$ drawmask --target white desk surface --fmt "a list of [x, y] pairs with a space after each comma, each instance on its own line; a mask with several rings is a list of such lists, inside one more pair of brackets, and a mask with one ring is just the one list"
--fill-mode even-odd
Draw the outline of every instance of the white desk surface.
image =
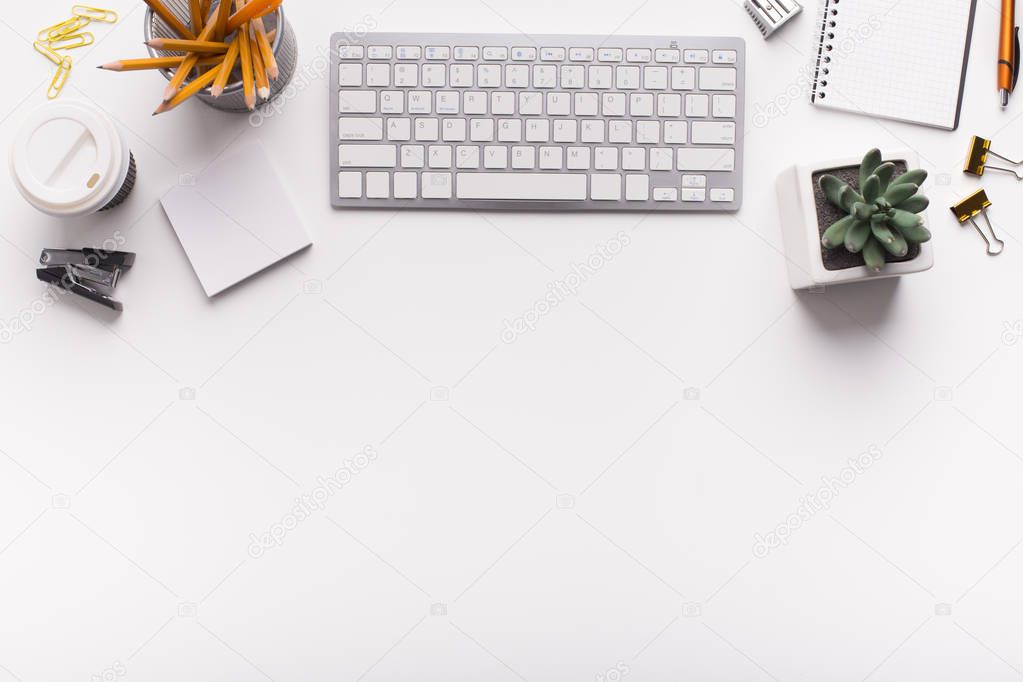
[[[962, 126], [947, 132], [812, 109], [799, 74], [811, 51], [812, 10], [766, 44], [736, 2], [681, 0], [614, 3], [372, 0], [286, 3], [301, 45], [301, 70], [284, 109], [260, 125], [195, 104], [152, 118], [159, 75], [102, 73], [94, 64], [143, 54], [140, 1], [104, 0], [123, 14], [115, 28], [97, 27], [98, 45], [79, 53], [67, 94], [92, 99], [123, 123], [138, 161], [139, 183], [127, 205], [105, 215], [70, 222], [43, 217], [22, 201], [7, 177], [0, 184], [0, 321], [26, 316], [32, 324], [0, 347], [0, 680], [526, 680], [1016, 680], [1023, 674], [1023, 418], [1023, 328], [1023, 190], [1011, 177], [992, 174], [982, 181], [994, 203], [990, 216], [1009, 244], [1003, 256], [989, 259], [977, 234], [958, 227], [945, 207], [980, 184], [960, 171], [971, 134], [983, 134], [1008, 156], [1023, 154], [1023, 97], [998, 110], [994, 78], [997, 2], [979, 2]], [[737, 216], [391, 212], [337, 212], [328, 204], [327, 86], [321, 65], [329, 34], [368, 21], [383, 30], [742, 35], [749, 45], [748, 111], [776, 102], [786, 111], [746, 135], [745, 207]], [[793, 162], [860, 153], [872, 146], [914, 147], [930, 172], [935, 269], [907, 278], [795, 295], [786, 283], [774, 183], [778, 173]], [[233, 146], [259, 139], [275, 159], [316, 242], [310, 251], [211, 302], [205, 298], [158, 204], [159, 195]], [[32, 273], [41, 248], [97, 244], [119, 232], [139, 258], [119, 289], [123, 316], [71, 298], [33, 309], [44, 289]], [[0, 57], [7, 66], [0, 110], [0, 148], [6, 150], [25, 113], [41, 103], [53, 69], [29, 44], [36, 30], [59, 19], [71, 4], [46, 0], [9, 6], [0, 25]], [[548, 287], [622, 231], [632, 242], [521, 338], [502, 343], [503, 322], [532, 309]], [[787, 544], [757, 556], [753, 546], [871, 447], [877, 455], [822, 509], [793, 520]], [[301, 522], [289, 516], [298, 499], [367, 447], [377, 457]], [[249, 537], [287, 523], [282, 543], [252, 557]]]

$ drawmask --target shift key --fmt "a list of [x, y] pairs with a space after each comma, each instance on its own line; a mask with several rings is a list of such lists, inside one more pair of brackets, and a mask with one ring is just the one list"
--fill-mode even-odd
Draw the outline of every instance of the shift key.
[[375, 145], [361, 144], [349, 145], [341, 144], [339, 148], [339, 165], [344, 168], [392, 168], [396, 166], [397, 156], [396, 145]]

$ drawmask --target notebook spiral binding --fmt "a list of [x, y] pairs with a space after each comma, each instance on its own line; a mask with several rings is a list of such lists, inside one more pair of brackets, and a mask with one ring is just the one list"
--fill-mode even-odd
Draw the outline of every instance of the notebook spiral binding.
[[829, 76], [832, 59], [831, 54], [834, 48], [832, 41], [835, 37], [834, 31], [837, 26], [837, 18], [839, 14], [838, 0], [825, 0], [818, 16], [820, 30], [817, 36], [816, 59], [811, 97], [811, 102], [815, 102], [826, 98], [827, 77]]

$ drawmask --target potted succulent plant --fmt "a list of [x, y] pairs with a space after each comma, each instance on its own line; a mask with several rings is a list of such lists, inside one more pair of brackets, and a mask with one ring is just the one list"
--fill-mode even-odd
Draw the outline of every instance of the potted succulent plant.
[[909, 149], [884, 155], [874, 148], [861, 159], [842, 159], [822, 164], [797, 166], [779, 176], [778, 193], [790, 284], [795, 289], [897, 276], [927, 270], [933, 265], [933, 254], [929, 241], [931, 236], [925, 224], [928, 199], [917, 192], [927, 176], [926, 171], [911, 168], [917, 164], [917, 156]]

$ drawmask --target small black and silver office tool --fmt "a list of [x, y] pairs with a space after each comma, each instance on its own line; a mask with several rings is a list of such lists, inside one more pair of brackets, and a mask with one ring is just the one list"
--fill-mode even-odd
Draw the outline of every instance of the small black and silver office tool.
[[[951, 210], [961, 224], [969, 222], [985, 241], [988, 255], [995, 256], [1000, 254], [1004, 249], [1006, 243], [997, 236], [986, 212], [991, 205], [985, 191], [981, 189], [957, 204], [951, 207]], [[984, 231], [976, 221], [978, 216], [983, 218], [987, 226], [990, 237]]]
[[987, 165], [988, 157], [993, 156], [998, 158], [1013, 166], [1023, 166], [1023, 161], [1015, 161], [990, 150], [991, 141], [977, 136], [973, 136], [964, 171], [966, 173], [982, 177], [986, 169], [1010, 173], [1016, 176], [1018, 180], [1023, 180], [1023, 170]]
[[796, 0], [745, 0], [745, 8], [763, 34], [765, 39], [770, 37], [774, 32], [799, 13], [802, 8]]
[[83, 297], [117, 311], [123, 310], [122, 304], [110, 296], [117, 285], [122, 271], [129, 269], [134, 265], [135, 253], [86, 248], [82, 249], [43, 249], [40, 258], [40, 264], [45, 266], [36, 270], [37, 278], [41, 281], [59, 286], [69, 292]]

